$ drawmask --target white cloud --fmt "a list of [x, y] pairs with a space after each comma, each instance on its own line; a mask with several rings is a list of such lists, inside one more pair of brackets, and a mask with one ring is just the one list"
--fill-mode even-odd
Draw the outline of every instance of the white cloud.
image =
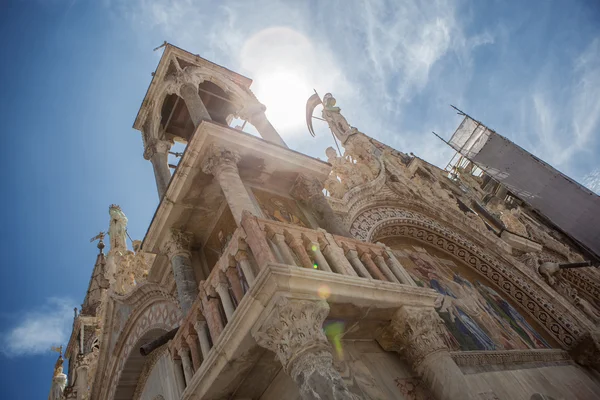
[[598, 168], [584, 176], [581, 183], [589, 189], [599, 195], [600, 195], [600, 168]]
[[[412, 151], [435, 164], [445, 164], [453, 154], [429, 132], [435, 130], [441, 133], [451, 132], [457, 124], [448, 107], [449, 103], [460, 104], [472, 71], [472, 53], [482, 46], [494, 43], [494, 36], [487, 31], [467, 35], [459, 20], [457, 0], [435, 0], [426, 4], [415, 0], [396, 2], [379, 0], [351, 3], [342, 0], [319, 3], [310, 7], [304, 2], [278, 1], [226, 1], [217, 6], [211, 2], [186, 0], [137, 0], [120, 3], [142, 36], [158, 31], [170, 42], [245, 74], [254, 79], [253, 90], [267, 107], [267, 113], [286, 141], [295, 149], [322, 157], [326, 147], [332, 144], [327, 128], [315, 123], [318, 134], [317, 142], [309, 138], [303, 123], [304, 103], [314, 87], [322, 95], [326, 92], [333, 92], [349, 122], [365, 133], [407, 152]], [[422, 115], [416, 124], [416, 115], [406, 115], [405, 107], [417, 96], [435, 84], [435, 94], [427, 106], [427, 116]], [[460, 63], [449, 72], [443, 60], [451, 54]]]
[[40, 354], [49, 351], [51, 346], [61, 345], [65, 345], [69, 338], [70, 329], [73, 321], [73, 310], [74, 306], [72, 301], [62, 298], [49, 298], [44, 305], [36, 309], [27, 311], [22, 315], [18, 317], [15, 325], [10, 329], [0, 335], [2, 346], [1, 351], [8, 357]]

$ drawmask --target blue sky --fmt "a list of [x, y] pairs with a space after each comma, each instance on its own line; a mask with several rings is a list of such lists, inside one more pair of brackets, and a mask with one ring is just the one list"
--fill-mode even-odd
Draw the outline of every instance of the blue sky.
[[55, 356], [47, 351], [51, 344], [67, 341], [73, 308], [82, 302], [97, 250], [88, 240], [108, 225], [108, 205], [120, 204], [128, 217], [131, 237], [142, 238], [158, 201], [150, 163], [143, 159], [141, 137], [131, 126], [161, 53], [151, 51], [165, 40], [255, 79], [253, 89], [268, 108], [268, 114], [290, 147], [322, 158], [331, 141], [325, 127], [316, 124], [318, 139], [311, 139], [303, 124], [304, 103], [314, 87], [322, 94], [331, 90], [351, 125], [403, 151], [414, 153], [443, 167], [453, 153], [429, 132], [435, 131], [448, 139], [460, 121], [448, 104], [456, 105], [593, 190], [600, 191], [600, 25], [600, 8], [596, 1], [389, 1], [289, 1], [224, 1], [150, 0], [5, 0], [0, 3], [0, 36], [3, 41], [0, 68], [0, 118], [5, 149], [0, 172], [4, 184], [0, 249], [3, 253], [0, 322], [0, 361], [5, 381], [2, 398], [38, 399], [47, 396]]

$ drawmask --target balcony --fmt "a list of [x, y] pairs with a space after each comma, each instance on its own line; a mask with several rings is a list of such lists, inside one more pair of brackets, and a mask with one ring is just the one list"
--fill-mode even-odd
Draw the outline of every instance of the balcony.
[[199, 295], [195, 300], [190, 311], [184, 318], [176, 335], [170, 343], [170, 352], [177, 364], [182, 363], [178, 380], [183, 399], [200, 398], [210, 399], [232, 396], [243, 398], [259, 398], [281, 368], [273, 353], [258, 346], [251, 333], [267, 316], [280, 296], [294, 299], [327, 300], [331, 309], [328, 318], [343, 321], [346, 328], [343, 338], [372, 340], [378, 328], [388, 324], [395, 310], [404, 305], [433, 306], [436, 295], [434, 291], [416, 286], [389, 248], [381, 244], [373, 244], [330, 234], [321, 229], [315, 230], [258, 218], [244, 211], [241, 226], [235, 232], [207, 279], [199, 283]]

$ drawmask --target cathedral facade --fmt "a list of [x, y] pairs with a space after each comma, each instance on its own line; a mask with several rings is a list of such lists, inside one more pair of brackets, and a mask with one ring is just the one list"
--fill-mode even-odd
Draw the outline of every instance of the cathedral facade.
[[[311, 97], [307, 106], [307, 122], [316, 105], [344, 150], [326, 149], [327, 162], [290, 150], [265, 115], [265, 108], [250, 90], [251, 79], [167, 44], [133, 126], [143, 134], [144, 156], [153, 166], [160, 203], [142, 241], [127, 242], [127, 218], [118, 205], [109, 207], [108, 241], [103, 233], [97, 236], [99, 252], [82, 307], [75, 315], [72, 334], [64, 354], [69, 374], [62, 373], [62, 354], [55, 369], [50, 399], [136, 400], [307, 399], [594, 399], [600, 397], [600, 273], [586, 262], [597, 258], [464, 158], [445, 170], [379, 142], [349, 124], [331, 94]], [[169, 151], [175, 141], [186, 144], [177, 166], [168, 165]], [[240, 119], [254, 126], [260, 138], [230, 125]]]

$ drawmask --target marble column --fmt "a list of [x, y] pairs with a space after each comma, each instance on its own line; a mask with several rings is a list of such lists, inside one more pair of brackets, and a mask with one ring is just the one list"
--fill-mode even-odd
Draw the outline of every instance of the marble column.
[[237, 225], [241, 226], [242, 214], [245, 209], [255, 215], [260, 215], [259, 211], [252, 201], [240, 177], [237, 165], [240, 159], [240, 155], [234, 151], [230, 151], [219, 146], [211, 145], [207, 151], [204, 159], [202, 163], [202, 169], [206, 174], [211, 174], [217, 179]]
[[233, 294], [238, 305], [240, 304], [244, 296], [244, 290], [241, 283], [240, 278], [237, 267], [235, 265], [231, 265], [225, 269], [225, 274], [228, 280], [232, 290]]
[[191, 234], [180, 231], [175, 229], [171, 229], [166, 239], [163, 249], [170, 259], [178, 294], [178, 298], [184, 317], [189, 311], [198, 294], [198, 290], [194, 272], [192, 265], [192, 260], [190, 250]]
[[179, 89], [179, 94], [183, 99], [189, 112], [192, 121], [195, 128], [199, 125], [202, 120], [212, 120], [198, 92], [198, 89], [196, 84], [189, 82], [182, 84]]
[[235, 260], [239, 263], [240, 267], [249, 286], [252, 287], [253, 283], [254, 283], [255, 277], [252, 267], [248, 258], [248, 254], [246, 250], [239, 250], [235, 256]]
[[153, 167], [158, 194], [160, 200], [164, 195], [168, 187], [171, 177], [171, 173], [168, 164], [168, 151], [170, 150], [172, 143], [166, 140], [154, 140], [146, 145], [144, 152], [144, 158], [150, 161]]
[[321, 250], [324, 255], [327, 259], [330, 265], [335, 272], [345, 275], [352, 276], [358, 276], [358, 275], [346, 257], [342, 248], [338, 246], [333, 236], [324, 230], [320, 229], [321, 233], [318, 238]]
[[201, 352], [204, 360], [207, 358], [211, 348], [209, 338], [208, 327], [206, 321], [202, 320], [198, 320], [194, 322], [194, 327], [198, 336]]
[[315, 179], [307, 177], [303, 175], [299, 175], [290, 192], [291, 196], [305, 205], [313, 214], [317, 219], [321, 228], [323, 228], [328, 232], [337, 235], [351, 237], [350, 233], [344, 226], [340, 218], [335, 213], [323, 193], [323, 186]]
[[194, 375], [194, 372], [190, 358], [187, 346], [181, 344], [177, 350], [178, 354], [181, 359], [183, 367], [184, 377], [185, 375], [186, 386], [189, 386]]
[[255, 127], [262, 138], [270, 142], [281, 146], [286, 148], [288, 147], [281, 137], [275, 129], [267, 118], [265, 114], [264, 110], [263, 110], [256, 113], [249, 118], [249, 122]]
[[377, 339], [381, 346], [388, 351], [395, 351], [412, 364], [413, 369], [422, 379], [437, 400], [469, 400], [474, 398], [469, 391], [469, 386], [463, 373], [450, 356], [449, 350], [443, 339], [445, 331], [444, 323], [433, 308], [426, 307], [402, 306], [395, 314], [389, 326], [382, 330]]
[[202, 307], [204, 316], [206, 320], [213, 344], [216, 343], [220, 335], [224, 328], [224, 326], [219, 309], [219, 302], [220, 300], [216, 292], [212, 286], [207, 285], [205, 281], [200, 281], [200, 294], [202, 301]]
[[182, 364], [180, 359], [177, 359], [171, 358], [172, 362], [171, 367], [172, 365], [174, 375], [175, 375], [176, 384], [179, 392], [179, 396], [185, 390], [186, 386], [184, 377], [183, 373]]
[[192, 363], [194, 371], [198, 370], [200, 366], [202, 361], [200, 357], [200, 352], [198, 344], [198, 337], [194, 331], [192, 330], [185, 335], [185, 340], [190, 350], [191, 360], [192, 358]]
[[302, 400], [309, 400], [358, 399], [355, 395], [350, 392], [340, 375], [333, 366], [333, 359], [332, 350], [323, 331], [322, 325], [329, 312], [329, 305], [324, 301], [315, 301], [288, 299], [281, 297], [265, 321], [252, 329], [252, 334], [259, 345], [274, 352], [281, 363], [285, 372], [290, 375], [298, 387]]
[[84, 357], [78, 356], [79, 365], [76, 367], [77, 377], [76, 375], [77, 391], [77, 400], [82, 400], [88, 398], [88, 377], [89, 365], [85, 361]]
[[228, 321], [232, 320], [235, 309], [228, 289], [229, 285], [227, 278], [223, 272], [219, 270], [217, 276], [216, 282], [213, 283], [213, 286], [220, 298]]

